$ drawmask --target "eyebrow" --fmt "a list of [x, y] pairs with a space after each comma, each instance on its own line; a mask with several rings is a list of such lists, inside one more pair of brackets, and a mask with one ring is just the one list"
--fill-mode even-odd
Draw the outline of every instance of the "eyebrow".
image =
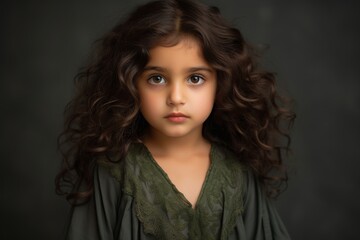
[[[213, 70], [211, 68], [203, 66], [199, 66], [197, 67], [192, 67], [187, 69], [186, 71], [190, 73], [196, 72], [199, 71], [206, 71], [212, 73], [213, 73]], [[167, 72], [167, 70], [168, 69], [157, 66], [146, 66], [143, 71], [148, 71], [153, 70], [161, 72]]]

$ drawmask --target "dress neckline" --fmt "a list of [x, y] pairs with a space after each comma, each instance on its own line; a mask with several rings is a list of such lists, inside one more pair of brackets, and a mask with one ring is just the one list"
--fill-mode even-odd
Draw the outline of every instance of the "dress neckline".
[[236, 224], [237, 218], [243, 210], [243, 194], [245, 173], [242, 164], [238, 161], [236, 156], [220, 145], [212, 144], [210, 154], [211, 163], [201, 191], [194, 209], [191, 205], [185, 202], [177, 190], [171, 185], [171, 181], [166, 180], [166, 176], [153, 161], [151, 155], [145, 146], [137, 143], [132, 143], [124, 160], [120, 162], [116, 162], [100, 161], [99, 163], [108, 168], [114, 178], [121, 183], [123, 196], [129, 196], [133, 202], [131, 206], [138, 219], [143, 224], [144, 232], [153, 236], [157, 239], [175, 239], [173, 240], [198, 239], [200, 235], [202, 239], [227, 239], [232, 230]]
[[167, 185], [170, 185], [176, 194], [180, 198], [181, 202], [185, 204], [186, 206], [195, 211], [200, 203], [203, 195], [207, 188], [208, 182], [209, 179], [212, 172], [213, 167], [215, 158], [213, 157], [214, 153], [214, 145], [212, 144], [211, 143], [209, 155], [210, 164], [208, 169], [199, 194], [195, 204], [194, 207], [190, 202], [185, 196], [175, 185], [171, 180], [168, 175], [165, 171], [158, 163], [154, 158], [150, 151], [144, 143], [140, 142], [141, 145], [145, 151], [146, 154], [148, 159], [152, 164], [160, 173], [163, 177]]

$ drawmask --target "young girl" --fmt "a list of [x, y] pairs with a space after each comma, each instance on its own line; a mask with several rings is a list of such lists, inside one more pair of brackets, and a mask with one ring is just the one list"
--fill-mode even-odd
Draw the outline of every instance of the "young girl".
[[66, 195], [73, 205], [67, 233], [67, 239], [225, 239], [289, 239], [288, 234], [271, 202], [269, 197], [276, 196], [287, 179], [282, 160], [282, 151], [288, 149], [289, 137], [284, 124], [293, 122], [294, 114], [286, 108], [276, 92], [274, 74], [257, 69], [253, 52], [238, 30], [230, 26], [221, 16], [217, 8], [206, 6], [192, 0], [161, 0], [146, 4], [136, 9], [127, 20], [113, 28], [101, 41], [93, 60], [86, 69], [77, 76], [77, 95], [68, 106], [66, 113], [66, 127], [60, 142], [64, 155], [63, 167], [56, 179], [58, 193]]

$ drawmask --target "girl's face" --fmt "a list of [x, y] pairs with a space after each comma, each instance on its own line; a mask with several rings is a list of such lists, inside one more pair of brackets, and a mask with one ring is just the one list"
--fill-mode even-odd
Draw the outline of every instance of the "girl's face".
[[156, 134], [157, 136], [176, 137], [184, 137], [190, 134], [201, 135], [203, 123], [208, 117], [212, 110], [215, 98], [216, 88], [216, 73], [212, 67], [204, 60], [200, 46], [194, 39], [189, 37], [181, 40], [177, 45], [169, 47], [158, 46], [150, 50], [150, 59], [143, 72], [137, 82], [137, 87], [141, 102], [140, 110], [146, 120], [150, 126], [150, 134]]

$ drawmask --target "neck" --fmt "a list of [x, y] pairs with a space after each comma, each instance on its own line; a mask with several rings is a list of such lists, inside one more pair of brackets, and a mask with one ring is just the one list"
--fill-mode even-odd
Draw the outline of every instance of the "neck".
[[202, 135], [201, 129], [200, 131], [196, 131], [189, 134], [185, 136], [177, 137], [171, 137], [165, 136], [158, 132], [154, 131], [148, 131], [148, 132], [143, 139], [143, 142], [155, 157], [156, 156], [173, 155], [182, 156], [199, 151], [205, 148], [209, 148], [210, 145], [206, 139]]

